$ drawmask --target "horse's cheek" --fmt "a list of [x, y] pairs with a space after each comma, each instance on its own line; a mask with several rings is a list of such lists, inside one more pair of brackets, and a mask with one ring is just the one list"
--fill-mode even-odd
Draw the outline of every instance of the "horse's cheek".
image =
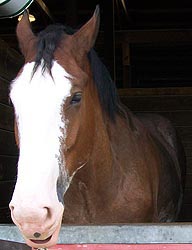
[[66, 138], [65, 142], [66, 150], [68, 151], [72, 148], [75, 143], [77, 139], [79, 128], [79, 124], [77, 120], [78, 119], [73, 118], [73, 119], [71, 118], [66, 120], [69, 122], [67, 122], [66, 133]]

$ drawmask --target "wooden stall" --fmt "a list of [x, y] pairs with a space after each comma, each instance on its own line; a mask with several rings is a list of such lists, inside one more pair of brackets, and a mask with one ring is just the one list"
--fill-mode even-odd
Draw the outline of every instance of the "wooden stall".
[[4, 223], [11, 222], [10, 213], [8, 207], [9, 202], [12, 194], [15, 182], [16, 176], [16, 171], [17, 157], [18, 151], [15, 143], [13, 131], [14, 118], [12, 105], [9, 99], [9, 90], [10, 82], [16, 75], [22, 64], [22, 58], [20, 54], [14, 50], [9, 47], [4, 41], [0, 40], [0, 223]]

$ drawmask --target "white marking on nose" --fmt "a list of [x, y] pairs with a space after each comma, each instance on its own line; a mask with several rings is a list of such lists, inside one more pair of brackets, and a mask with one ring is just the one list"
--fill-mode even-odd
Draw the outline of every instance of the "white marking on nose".
[[18, 166], [18, 176], [16, 186], [10, 206], [16, 207], [19, 212], [19, 207], [23, 205], [22, 201], [25, 200], [25, 207], [22, 207], [21, 214], [25, 208], [24, 214], [30, 214], [30, 203], [33, 203], [33, 209], [42, 207], [43, 208], [48, 206], [49, 210], [56, 216], [57, 212], [54, 208], [59, 203], [57, 195], [57, 181], [59, 174], [60, 160], [64, 166], [65, 176], [68, 176], [65, 166], [64, 158], [60, 156], [61, 150], [61, 140], [63, 148], [65, 144], [66, 132], [66, 123], [62, 108], [65, 103], [66, 99], [70, 94], [71, 88], [70, 75], [56, 62], [53, 63], [52, 72], [52, 78], [48, 72], [42, 74], [41, 67], [39, 67], [31, 80], [31, 74], [34, 66], [34, 62], [25, 64], [22, 72], [16, 80], [12, 83], [11, 88], [10, 96], [14, 106], [18, 124], [20, 145], [20, 152]]

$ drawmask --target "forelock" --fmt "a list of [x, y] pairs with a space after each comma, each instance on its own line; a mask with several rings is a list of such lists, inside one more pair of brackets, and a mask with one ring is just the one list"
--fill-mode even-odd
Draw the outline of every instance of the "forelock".
[[66, 34], [72, 34], [73, 32], [68, 27], [58, 24], [54, 25], [50, 25], [45, 29], [38, 34], [37, 47], [37, 51], [35, 61], [35, 63], [32, 76], [36, 72], [37, 68], [41, 65], [42, 69], [42, 73], [44, 73], [47, 69], [51, 76], [51, 69], [53, 64], [54, 54], [55, 51], [61, 39], [64, 39]]

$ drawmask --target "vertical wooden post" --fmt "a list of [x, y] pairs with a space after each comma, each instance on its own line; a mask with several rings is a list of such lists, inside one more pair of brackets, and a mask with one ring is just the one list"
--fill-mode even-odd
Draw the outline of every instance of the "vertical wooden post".
[[102, 14], [101, 18], [103, 26], [104, 50], [104, 62], [108, 69], [110, 73], [113, 80], [115, 81], [115, 41], [114, 18], [114, 0], [101, 0], [101, 5], [100, 3], [101, 8], [101, 12]]
[[125, 41], [125, 42], [122, 43], [122, 57], [123, 63], [122, 61], [123, 67], [123, 88], [131, 87], [131, 77], [130, 72], [131, 74], [130, 69], [130, 44]]

